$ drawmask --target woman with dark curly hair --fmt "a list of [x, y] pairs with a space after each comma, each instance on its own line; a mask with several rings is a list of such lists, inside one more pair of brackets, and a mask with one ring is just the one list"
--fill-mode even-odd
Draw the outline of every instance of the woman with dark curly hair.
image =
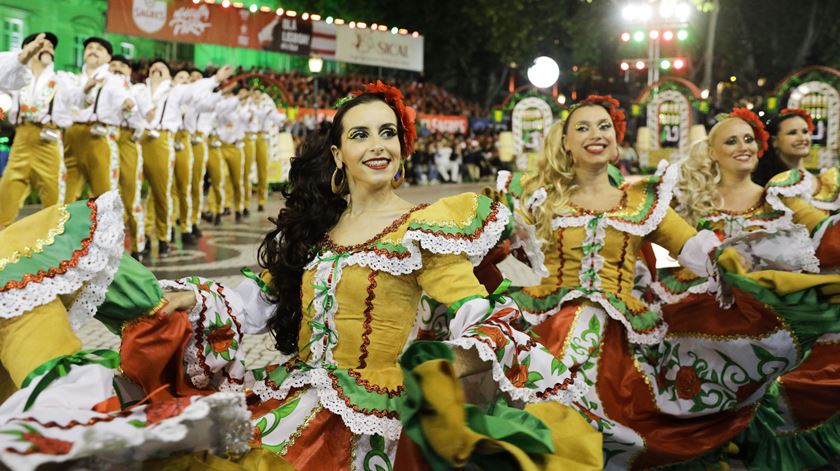
[[[526, 334], [511, 327], [521, 319], [517, 305], [499, 289], [490, 295], [473, 275], [473, 267], [494, 247], [508, 225], [510, 214], [505, 206], [471, 192], [416, 206], [396, 195], [415, 141], [414, 112], [403, 104], [400, 91], [383, 83], [371, 84], [340, 104], [332, 124], [308, 136], [291, 167], [285, 205], [260, 247], [261, 277], [246, 271], [245, 281], [234, 289], [197, 276], [163, 284], [172, 315], [157, 314], [122, 328], [121, 370], [153, 399], [153, 406], [134, 408], [136, 414], [152, 409], [142, 426], [150, 428], [145, 437], [153, 437], [156, 422], [188, 416], [194, 397], [229, 398], [230, 392], [244, 392], [251, 416], [251, 446], [261, 453], [248, 453], [246, 460], [281, 458], [298, 470], [393, 469], [464, 467], [469, 462], [489, 470], [503, 466], [532, 469], [598, 469], [602, 466], [600, 434], [590, 429], [577, 413], [557, 403], [570, 403], [583, 392], [579, 376]], [[245, 369], [242, 335], [270, 331], [285, 362], [254, 370]], [[464, 404], [459, 378], [485, 371], [492, 380], [492, 405], [489, 410]], [[80, 420], [87, 425], [49, 432], [53, 438], [74, 443], [103, 439], [115, 430]], [[56, 458], [32, 450], [23, 460], [36, 465]], [[499, 395], [530, 404], [523, 410], [508, 406]], [[121, 448], [141, 448], [148, 443], [137, 439]], [[32, 409], [37, 413], [49, 404], [39, 399]], [[20, 415], [5, 421], [0, 413], [0, 425], [16, 423]], [[230, 434], [241, 439], [241, 428], [231, 427]], [[256, 462], [233, 460], [247, 468]], [[238, 415], [230, 422], [241, 425]]]
[[840, 167], [836, 166], [823, 169], [818, 176], [812, 175], [805, 167], [805, 160], [810, 154], [814, 124], [807, 111], [800, 109], [786, 109], [781, 110], [779, 114], [768, 121], [767, 129], [771, 137], [771, 144], [767, 152], [759, 162], [752, 176], [753, 181], [762, 186], [767, 185], [768, 192], [784, 196], [797, 196], [807, 201], [815, 207], [830, 212], [837, 212], [840, 208]]

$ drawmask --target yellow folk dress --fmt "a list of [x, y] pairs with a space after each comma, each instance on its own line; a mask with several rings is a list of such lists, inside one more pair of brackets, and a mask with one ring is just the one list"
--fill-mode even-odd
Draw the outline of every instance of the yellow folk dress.
[[[827, 212], [814, 207], [813, 182], [816, 177], [793, 169], [771, 179], [762, 198], [752, 207], [739, 212], [720, 210], [706, 215], [699, 226], [712, 230], [725, 243], [739, 238], [743, 254], [756, 251], [775, 252], [777, 257], [767, 259], [763, 269], [745, 275], [771, 291], [732, 289], [733, 309], [715, 310], [708, 280], [683, 268], [662, 270], [652, 288], [663, 305], [663, 312], [672, 329], [686, 329], [700, 317], [718, 334], [766, 336], [772, 331], [794, 327], [798, 360], [793, 370], [782, 375], [767, 388], [758, 408], [742, 409], [740, 414], [751, 419], [749, 424], [735, 440], [740, 445], [742, 455], [751, 467], [776, 467], [794, 469], [827, 465], [840, 450], [834, 417], [838, 412], [836, 398], [838, 393], [837, 334], [833, 334], [833, 322], [827, 322], [837, 308], [827, 303], [836, 285], [833, 276], [817, 275], [821, 270], [827, 273], [837, 266], [840, 240], [834, 217], [829, 217]], [[786, 234], [785, 243], [772, 242], [772, 237], [750, 237], [757, 233]], [[695, 316], [704, 307], [705, 316]]]
[[[794, 367], [802, 359], [800, 347], [810, 345], [816, 336], [808, 337], [801, 323], [774, 312], [757, 316], [763, 323], [729, 325], [714, 295], [684, 309], [675, 318], [669, 315], [669, 305], [647, 304], [633, 294], [636, 263], [644, 241], [661, 245], [696, 273], [708, 276], [739, 303], [754, 303], [754, 291], [765, 288], [742, 272], [731, 248], [715, 249], [719, 242], [709, 230], [697, 233], [669, 207], [678, 175], [676, 168], [635, 184], [622, 186], [624, 198], [619, 206], [603, 212], [571, 207], [553, 218], [554, 239], [548, 242], [515, 241], [525, 248], [533, 267], [544, 269], [541, 284], [511, 293], [540, 341], [561, 361], [582, 375], [591, 388], [575, 405], [604, 436], [604, 458], [607, 469], [639, 468], [678, 465], [715, 452], [749, 424], [755, 404], [778, 376]], [[524, 234], [530, 230], [532, 208], [544, 201], [549, 190], [540, 189], [515, 201], [524, 202], [516, 216]], [[840, 313], [834, 312], [827, 316], [831, 328], [840, 328]], [[506, 179], [500, 178], [502, 192]]]

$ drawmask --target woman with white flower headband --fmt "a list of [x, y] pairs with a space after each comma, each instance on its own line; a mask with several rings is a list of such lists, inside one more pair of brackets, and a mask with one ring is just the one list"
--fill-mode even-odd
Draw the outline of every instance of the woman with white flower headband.
[[[794, 367], [798, 345], [794, 339], [805, 320], [795, 318], [777, 329], [781, 332], [774, 341], [716, 335], [719, 324], [699, 311], [690, 311], [691, 321], [675, 326], [666, 322], [658, 305], [646, 303], [634, 293], [634, 275], [639, 253], [649, 241], [663, 246], [697, 277], [707, 277], [726, 287], [773, 292], [762, 285], [763, 279], [743, 268], [764, 262], [736, 245], [724, 247], [712, 231], [696, 231], [669, 206], [679, 178], [676, 167], [636, 183], [615, 188], [609, 181], [608, 164], [615, 156], [626, 126], [618, 102], [610, 97], [591, 96], [572, 107], [566, 119], [550, 128], [538, 170], [521, 182], [522, 198], [507, 197], [510, 176], [501, 175], [498, 184], [499, 196], [516, 208], [512, 247], [523, 249], [531, 266], [544, 277], [540, 284], [511, 293], [538, 340], [557, 356], [559, 369], [570, 370], [592, 387], [575, 405], [604, 436], [605, 466], [610, 469], [655, 467], [681, 464], [725, 447], [733, 435], [746, 427], [751, 417], [740, 407], [743, 402], [755, 403], [761, 396], [753, 393], [773, 382], [779, 374]], [[824, 326], [838, 324], [840, 310], [833, 306], [824, 312]], [[785, 363], [766, 369], [767, 356]], [[749, 369], [749, 381], [736, 382], [736, 377]], [[840, 276], [825, 281], [840, 287]], [[763, 313], [756, 321], [779, 317]], [[752, 328], [763, 333], [761, 324]], [[807, 349], [807, 340], [798, 339]]]
[[[341, 102], [332, 124], [309, 136], [292, 164], [286, 201], [259, 251], [263, 275], [243, 271], [246, 277], [235, 289], [197, 276], [160, 284], [167, 294], [131, 285], [131, 277], [116, 276], [101, 308], [111, 313], [132, 306], [138, 291], [153, 309], [144, 317], [111, 328], [122, 333], [119, 376], [134, 384], [136, 405], [126, 405], [132, 394], [112, 383], [114, 365], [91, 355], [59, 359], [34, 371], [23, 389], [0, 409], [0, 459], [14, 469], [89, 457], [104, 461], [148, 459], [176, 451], [208, 450], [228, 453], [227, 467], [318, 470], [385, 469], [450, 469], [472, 465], [487, 469], [598, 469], [602, 467], [601, 437], [568, 405], [583, 393], [582, 381], [528, 335], [513, 328], [521, 313], [502, 288], [491, 294], [473, 276], [473, 269], [508, 229], [510, 213], [504, 205], [469, 192], [426, 205], [409, 204], [394, 192], [404, 178], [404, 162], [410, 155], [416, 135], [413, 110], [404, 106], [399, 89], [377, 82]], [[245, 368], [242, 335], [270, 331], [285, 362], [254, 370]], [[465, 405], [459, 378], [485, 372], [495, 381], [496, 396], [488, 408]], [[443, 317], [434, 317], [426, 308], [432, 299], [449, 307]], [[220, 457], [192, 454], [183, 459], [215, 466]], [[507, 405], [505, 398], [527, 403], [525, 410]], [[175, 466], [179, 460], [170, 458], [154, 466]], [[195, 441], [206, 427], [206, 443]]]
[[[763, 348], [764, 366], [775, 364], [771, 371], [779, 380], [766, 385], [760, 371], [745, 369], [743, 375], [731, 380], [737, 387], [738, 413], [749, 427], [732, 440], [740, 446], [740, 455], [751, 468], [801, 469], [828, 465], [840, 454], [837, 395], [838, 339], [836, 318], [836, 275], [818, 275], [836, 270], [840, 261], [840, 225], [825, 212], [810, 205], [812, 191], [803, 191], [803, 173], [795, 169], [770, 180], [766, 188], [752, 181], [753, 173], [766, 157], [769, 135], [758, 117], [750, 110], [738, 108], [719, 116], [707, 139], [694, 144], [686, 161], [668, 168], [680, 174], [675, 201], [676, 210], [699, 228], [712, 229], [722, 241], [754, 256], [758, 287], [734, 281], [725, 296], [729, 309], [720, 309], [714, 295], [717, 284], [684, 269], [663, 269], [651, 287], [663, 304], [662, 311], [673, 332], [705, 331], [709, 334], [740, 341]], [[799, 112], [784, 110], [798, 133], [809, 133], [810, 126]], [[796, 348], [783, 355], [784, 336], [794, 340]], [[704, 364], [701, 380], [715, 370]], [[760, 407], [755, 407], [755, 399], [760, 399]]]

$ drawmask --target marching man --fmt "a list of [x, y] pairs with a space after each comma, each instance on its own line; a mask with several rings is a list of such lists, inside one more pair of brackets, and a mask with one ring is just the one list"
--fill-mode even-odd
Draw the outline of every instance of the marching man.
[[23, 201], [29, 193], [30, 187], [35, 188], [44, 207], [63, 203], [65, 198], [66, 170], [64, 165], [62, 136], [63, 130], [71, 125], [70, 107], [75, 93], [72, 89], [73, 77], [69, 74], [55, 72], [53, 63], [54, 50], [59, 40], [52, 32], [29, 35], [23, 42], [24, 49], [41, 37], [46, 38], [39, 52], [27, 62], [33, 79], [17, 93], [13, 93], [13, 105], [8, 119], [17, 127], [9, 158], [0, 182], [0, 229], [15, 221]]
[[84, 64], [82, 72], [76, 76], [76, 85], [83, 88], [77, 99], [77, 109], [74, 115], [74, 124], [67, 130], [65, 138], [65, 164], [68, 172], [67, 201], [74, 201], [80, 197], [84, 182], [88, 183], [91, 197], [96, 197], [110, 190], [118, 189], [119, 179], [119, 154], [117, 144], [122, 113], [133, 109], [135, 105], [129, 94], [129, 84], [126, 78], [113, 74], [109, 70], [113, 46], [106, 39], [91, 37], [84, 41]]

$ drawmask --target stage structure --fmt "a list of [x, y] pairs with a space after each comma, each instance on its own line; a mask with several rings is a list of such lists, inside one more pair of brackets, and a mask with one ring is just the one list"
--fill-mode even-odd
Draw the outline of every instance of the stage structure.
[[688, 155], [690, 146], [693, 141], [706, 136], [702, 125], [692, 126], [697, 122], [696, 115], [708, 112], [708, 103], [701, 98], [700, 90], [692, 82], [680, 77], [666, 77], [645, 88], [631, 108], [631, 114], [635, 117], [645, 116], [645, 126], [639, 127], [637, 135], [636, 146], [642, 172], [649, 173], [656, 169], [660, 161], [675, 162]]

